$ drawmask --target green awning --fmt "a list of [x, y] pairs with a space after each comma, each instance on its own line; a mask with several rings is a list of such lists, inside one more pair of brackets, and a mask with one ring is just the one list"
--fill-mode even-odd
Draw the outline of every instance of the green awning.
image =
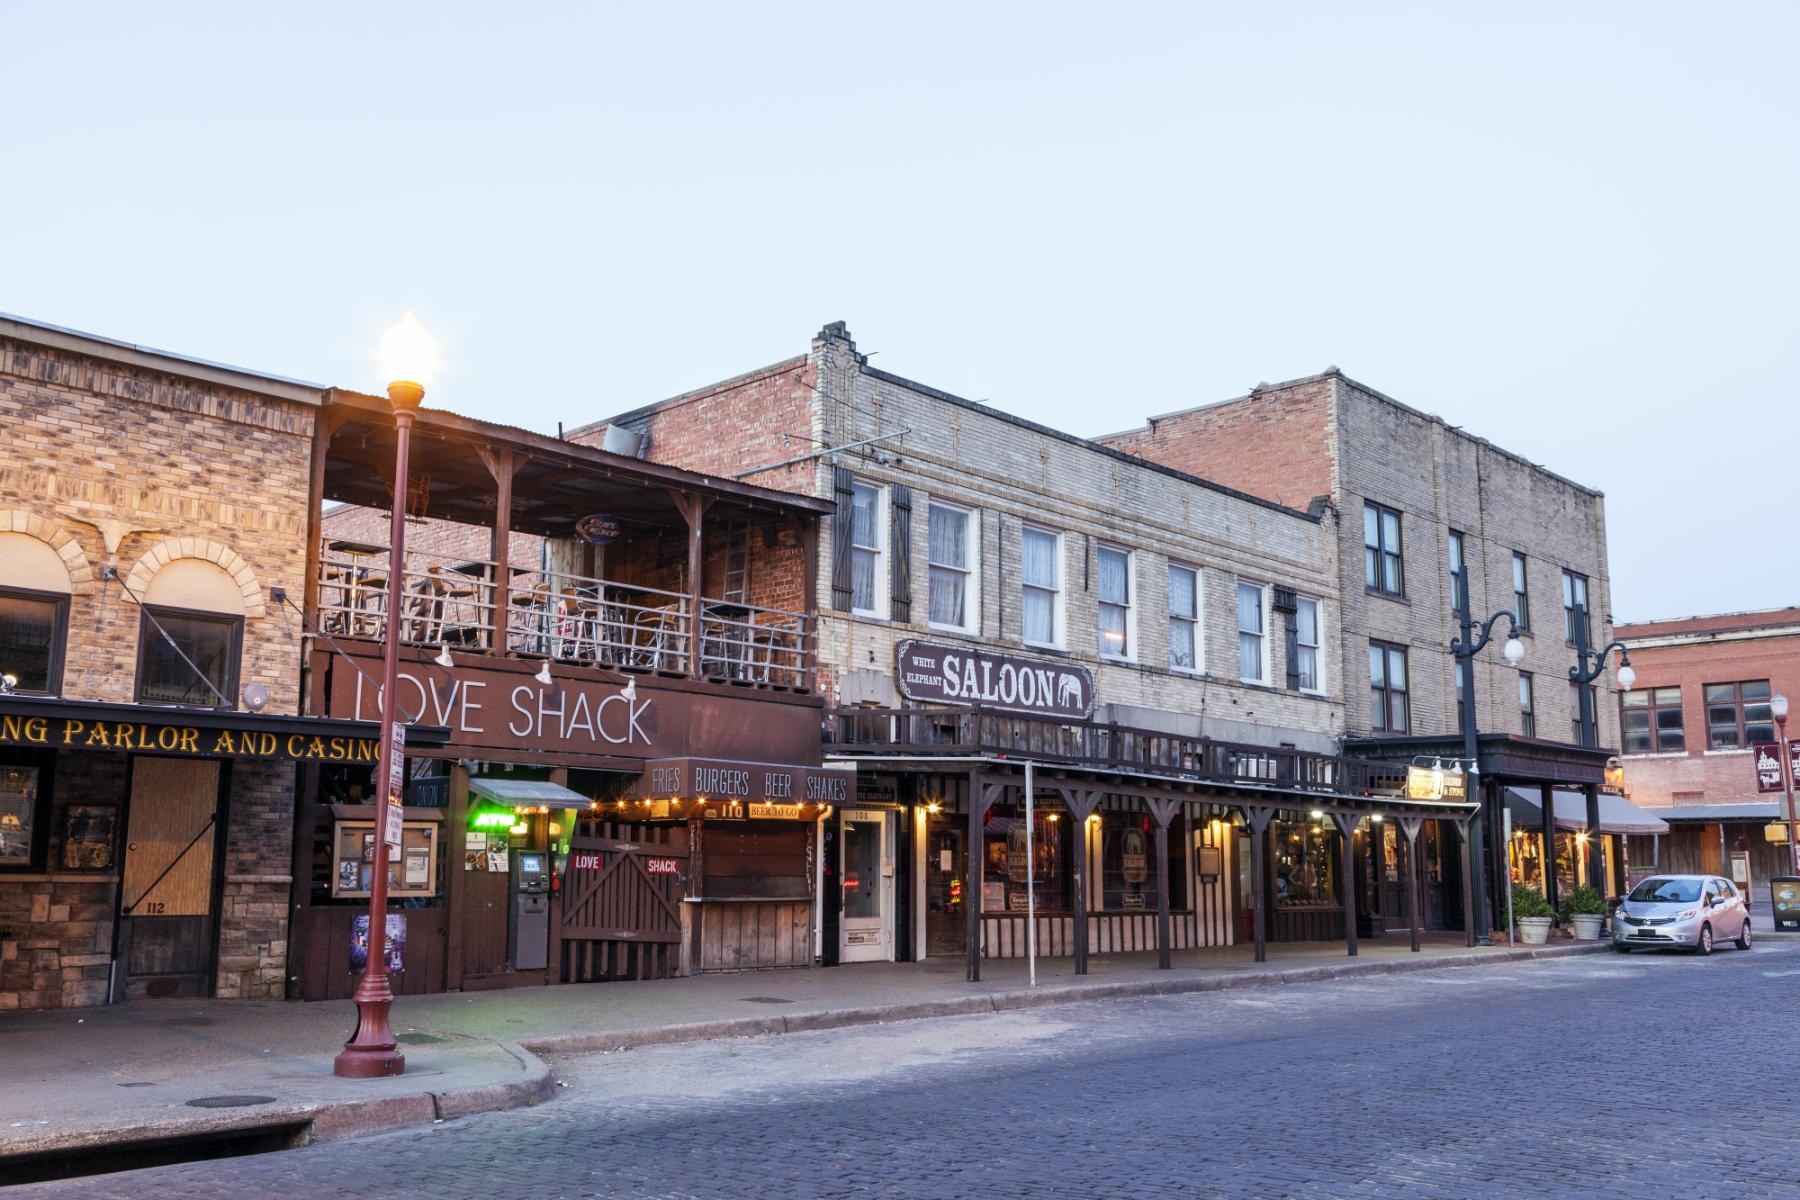
[[482, 777], [470, 779], [470, 789], [475, 795], [509, 806], [545, 806], [568, 809], [587, 809], [594, 803], [588, 798], [561, 785], [549, 781]]

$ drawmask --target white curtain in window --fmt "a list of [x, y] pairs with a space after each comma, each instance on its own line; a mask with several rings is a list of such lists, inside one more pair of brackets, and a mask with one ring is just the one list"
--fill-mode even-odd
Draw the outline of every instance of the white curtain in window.
[[1240, 636], [1240, 679], [1261, 680], [1263, 676], [1263, 636], [1262, 589], [1252, 584], [1239, 584], [1238, 589], [1238, 620]]
[[968, 513], [933, 505], [929, 511], [928, 539], [929, 585], [929, 619], [932, 623], [961, 627], [966, 624], [965, 601], [967, 558], [967, 537], [969, 518]]
[[1129, 605], [1128, 557], [1124, 552], [1101, 548], [1098, 554], [1099, 594], [1103, 601], [1117, 605]]
[[875, 610], [875, 591], [876, 557], [874, 552], [858, 548], [852, 551], [852, 606], [856, 611], [871, 612]]
[[1022, 608], [1023, 636], [1026, 641], [1049, 645], [1056, 643], [1055, 614], [1055, 598], [1059, 583], [1058, 548], [1061, 540], [1055, 534], [1025, 527], [1021, 539], [1022, 561]]
[[1058, 588], [1057, 549], [1059, 540], [1056, 535], [1042, 531], [1026, 528], [1022, 534], [1023, 579], [1025, 584], [1054, 591]]

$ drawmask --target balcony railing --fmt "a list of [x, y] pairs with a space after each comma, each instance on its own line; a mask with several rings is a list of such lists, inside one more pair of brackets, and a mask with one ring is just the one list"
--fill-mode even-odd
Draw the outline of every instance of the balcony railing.
[[1039, 762], [1100, 770], [1156, 775], [1182, 781], [1267, 784], [1290, 790], [1363, 797], [1404, 792], [1405, 765], [1216, 740], [1110, 724], [1018, 715], [981, 709], [980, 708], [837, 709], [828, 718], [826, 739], [835, 752], [853, 754], [1027, 757]]
[[[404, 607], [399, 620], [400, 641], [413, 645], [450, 647], [613, 668], [689, 675], [694, 636], [692, 595], [611, 580], [548, 572], [408, 550], [403, 568]], [[799, 689], [808, 688], [812, 666], [812, 626], [806, 614], [701, 597], [699, 627], [699, 675], [709, 679]], [[327, 634], [375, 640], [386, 638], [389, 567], [385, 547], [337, 548], [324, 549], [319, 558], [318, 622]]]

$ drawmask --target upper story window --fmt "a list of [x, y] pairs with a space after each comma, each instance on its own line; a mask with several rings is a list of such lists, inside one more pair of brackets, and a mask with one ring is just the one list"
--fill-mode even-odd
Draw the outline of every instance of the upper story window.
[[1512, 575], [1514, 598], [1513, 611], [1517, 619], [1517, 627], [1521, 630], [1530, 630], [1530, 613], [1528, 579], [1528, 563], [1525, 555], [1518, 552], [1512, 552]]
[[974, 627], [973, 562], [971, 539], [973, 516], [969, 510], [934, 502], [929, 505], [928, 526], [929, 624], [965, 632]]
[[1469, 611], [1469, 582], [1465, 551], [1465, 539], [1463, 533], [1453, 530], [1448, 532], [1448, 564], [1451, 587], [1451, 605], [1453, 613], [1460, 619], [1465, 617]]
[[244, 618], [237, 616], [145, 606], [140, 623], [140, 648], [135, 699], [138, 703], [203, 707], [232, 707], [236, 689]]
[[1196, 569], [1170, 563], [1168, 569], [1169, 663], [1171, 670], [1192, 672], [1200, 670], [1199, 575]]
[[853, 485], [851, 534], [852, 586], [851, 608], [854, 613], [862, 615], [878, 615], [880, 570], [882, 551], [881, 490], [875, 486], [858, 482]]
[[1399, 512], [1371, 502], [1365, 502], [1365, 580], [1367, 588], [1387, 595], [1404, 596], [1404, 577], [1401, 521]]
[[1371, 730], [1376, 733], [1404, 734], [1410, 731], [1409, 698], [1406, 647], [1377, 641], [1370, 641], [1369, 652], [1371, 697]]
[[1304, 596], [1296, 599], [1296, 672], [1299, 690], [1315, 692], [1324, 690], [1319, 666], [1320, 630], [1319, 601]]
[[1766, 680], [1704, 685], [1708, 732], [1709, 749], [1723, 749], [1747, 747], [1757, 743], [1774, 741], [1770, 681]]
[[1240, 679], [1245, 682], [1266, 683], [1269, 679], [1268, 656], [1268, 640], [1266, 634], [1266, 590], [1260, 585], [1240, 582], [1237, 588], [1237, 602], [1239, 642], [1239, 663]]
[[1059, 533], [1023, 526], [1021, 532], [1022, 581], [1021, 586], [1022, 616], [1022, 637], [1027, 644], [1059, 648], [1062, 642], [1061, 627], [1062, 589], [1061, 579], [1062, 539]]
[[18, 692], [54, 695], [60, 693], [64, 650], [67, 636], [69, 605], [69, 595], [0, 587], [0, 673], [14, 678], [13, 689]]
[[[1580, 686], [1571, 680], [1571, 743], [1578, 745], [1585, 744], [1581, 713], [1581, 697]], [[1587, 690], [1589, 708], [1595, 721], [1595, 728], [1594, 732], [1597, 745], [1598, 731], [1597, 685], [1589, 684]]]
[[1527, 737], [1536, 737], [1534, 681], [1532, 674], [1528, 672], [1519, 672], [1519, 702], [1522, 734]]
[[1132, 635], [1132, 606], [1131, 555], [1128, 551], [1100, 545], [1097, 549], [1098, 584], [1099, 652], [1104, 657], [1129, 658], [1133, 655]]
[[1585, 618], [1585, 635], [1590, 645], [1592, 641], [1592, 627], [1591, 612], [1588, 607], [1588, 580], [1586, 576], [1566, 569], [1562, 572], [1563, 603], [1565, 614], [1565, 639], [1571, 644], [1575, 642], [1576, 628], [1575, 610], [1579, 606]]
[[1627, 691], [1620, 694], [1622, 732], [1625, 753], [1685, 752], [1685, 730], [1682, 711], [1681, 689], [1677, 687], [1660, 687]]

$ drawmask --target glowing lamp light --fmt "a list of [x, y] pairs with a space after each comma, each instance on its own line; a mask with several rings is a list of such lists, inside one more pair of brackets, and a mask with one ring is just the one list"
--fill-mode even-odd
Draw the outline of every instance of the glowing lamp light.
[[1503, 647], [1503, 655], [1507, 662], [1515, 666], [1524, 660], [1526, 651], [1521, 639], [1516, 636], [1508, 637]]
[[934, 800], [925, 805], [927, 813], [935, 815], [942, 811], [942, 807], [940, 803]]
[[[436, 342], [417, 320], [416, 314], [408, 310], [397, 324], [383, 335], [380, 342], [379, 357], [383, 381], [388, 386], [390, 397], [397, 403], [406, 403], [409, 407], [416, 406], [422, 398], [426, 384], [434, 379], [438, 365], [438, 354]], [[393, 391], [397, 385], [402, 387], [404, 395], [396, 397]]]
[[1636, 671], [1627, 663], [1622, 664], [1618, 670], [1617, 677], [1620, 688], [1628, 691], [1632, 689], [1636, 681]]
[[1778, 722], [1785, 722], [1789, 712], [1789, 701], [1785, 694], [1777, 692], [1772, 698], [1770, 705], [1773, 718]]

